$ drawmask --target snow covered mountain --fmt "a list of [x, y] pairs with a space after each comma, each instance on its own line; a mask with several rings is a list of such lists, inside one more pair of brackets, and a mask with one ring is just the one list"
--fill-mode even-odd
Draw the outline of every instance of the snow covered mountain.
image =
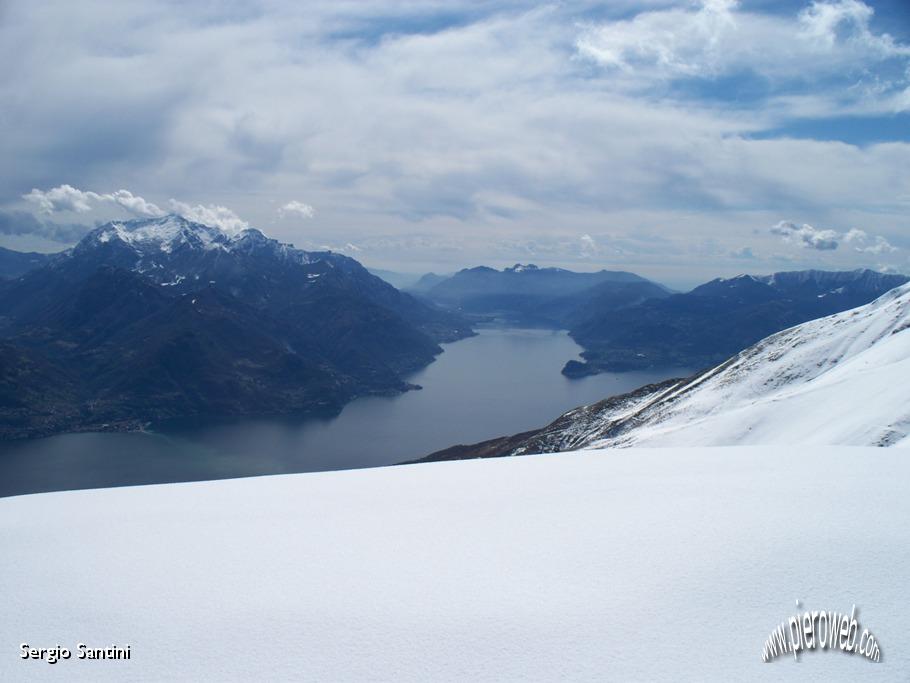
[[235, 233], [229, 233], [218, 228], [196, 223], [176, 214], [161, 217], [108, 223], [96, 228], [66, 254], [86, 261], [91, 264], [99, 261], [138, 272], [159, 285], [174, 286], [200, 279], [202, 270], [237, 270], [239, 261], [254, 257], [272, 262], [271, 266], [313, 266], [320, 263], [329, 268], [339, 267], [349, 272], [361, 267], [353, 259], [331, 252], [308, 252], [270, 238], [255, 228], [248, 228]]
[[910, 446], [910, 312], [910, 284], [904, 284], [864, 306], [805, 323], [770, 336], [714, 368], [684, 380], [672, 380], [570, 411], [542, 430], [468, 446], [461, 446], [429, 456], [429, 460], [510, 455], [594, 448], [641, 446], [704, 446], [760, 444], [788, 444]]
[[278, 313], [300, 302], [302, 290], [316, 296], [341, 294], [367, 300], [393, 312], [437, 342], [451, 341], [471, 335], [468, 325], [456, 315], [438, 310], [402, 292], [372, 274], [355, 259], [329, 251], [306, 251], [268, 237], [253, 227], [233, 233], [190, 221], [176, 214], [161, 217], [109, 223], [98, 227], [58, 259], [61, 266], [89, 272], [100, 266], [113, 266], [135, 272], [174, 295], [192, 293], [211, 285], [246, 303]]
[[402, 376], [428, 363], [443, 349], [437, 344], [472, 334], [467, 323], [455, 314], [433, 308], [372, 275], [356, 260], [330, 252], [307, 252], [271, 239], [253, 228], [231, 234], [172, 215], [157, 218], [104, 224], [91, 232], [73, 248], [52, 257], [46, 264], [0, 286], [0, 437], [24, 437], [87, 429], [133, 429], [145, 423], [189, 416], [215, 417], [333, 412], [358, 395], [396, 393], [410, 388]]

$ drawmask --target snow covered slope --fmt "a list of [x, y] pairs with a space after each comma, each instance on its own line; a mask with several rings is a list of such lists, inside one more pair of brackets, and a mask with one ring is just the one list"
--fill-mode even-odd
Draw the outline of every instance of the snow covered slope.
[[593, 448], [639, 446], [698, 446], [752, 444], [828, 444], [833, 445], [910, 446], [910, 284], [900, 286], [864, 306], [799, 325], [766, 338], [722, 364], [693, 378], [656, 385], [570, 411], [520, 444], [511, 439], [499, 456]]
[[[814, 447], [740, 448], [629, 449], [159, 486], [42, 494], [0, 500], [0, 680], [261, 681], [653, 681], [905, 680], [910, 670], [909, 562], [910, 460], [898, 449]], [[809, 609], [851, 611], [882, 645], [881, 663], [824, 650], [762, 664], [761, 647], [770, 630], [796, 611], [795, 598]], [[56, 664], [18, 659], [21, 642], [37, 647], [131, 645], [131, 661], [63, 661]]]

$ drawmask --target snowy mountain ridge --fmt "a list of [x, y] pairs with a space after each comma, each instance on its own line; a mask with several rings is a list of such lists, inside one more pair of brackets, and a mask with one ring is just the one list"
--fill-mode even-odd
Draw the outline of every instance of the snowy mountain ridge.
[[774, 287], [787, 287], [811, 282], [821, 287], [850, 283], [864, 279], [873, 279], [882, 275], [876, 271], [861, 268], [850, 271], [826, 271], [813, 269], [797, 271], [783, 271], [765, 275], [741, 274], [727, 278], [721, 277], [714, 281], [720, 283], [730, 283], [738, 281], [748, 280], [768, 285]]
[[225, 252], [249, 252], [255, 249], [262, 249], [302, 264], [308, 264], [320, 259], [312, 254], [268, 237], [255, 228], [247, 228], [235, 233], [229, 233], [219, 228], [194, 222], [175, 214], [170, 214], [161, 217], [110, 222], [100, 226], [91, 232], [76, 246], [75, 250], [86, 250], [116, 243], [129, 247], [139, 258], [149, 258], [163, 254], [171, 254], [181, 249], [209, 251], [218, 250]]
[[205, 249], [228, 248], [231, 241], [226, 233], [217, 228], [195, 223], [176, 215], [168, 215], [164, 217], [144, 220], [121, 222], [113, 222], [103, 225], [94, 232], [93, 238], [101, 243], [107, 243], [113, 239], [117, 239], [140, 250], [151, 247], [167, 252], [182, 244], [187, 244]]
[[910, 446], [910, 358], [910, 283], [898, 287], [863, 306], [795, 326], [770, 336], [715, 367], [688, 378], [665, 381], [569, 411], [543, 429], [466, 446], [456, 446], [423, 458], [430, 461], [625, 447], [688, 447], [749, 445], [791, 445]]
[[866, 306], [799, 325], [771, 336], [705, 373], [650, 393], [579, 421], [579, 446], [601, 447], [763, 444], [780, 442], [855, 445], [910, 445], [910, 385], [899, 380], [910, 377], [910, 284], [894, 289]]

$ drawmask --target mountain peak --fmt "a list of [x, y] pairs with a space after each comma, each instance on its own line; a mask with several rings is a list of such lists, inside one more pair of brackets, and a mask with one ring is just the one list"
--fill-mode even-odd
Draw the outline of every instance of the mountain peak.
[[227, 247], [231, 239], [226, 233], [218, 228], [196, 223], [174, 213], [159, 217], [137, 219], [126, 221], [113, 221], [100, 226], [88, 234], [76, 247], [83, 248], [119, 241], [139, 251], [152, 249], [169, 253], [179, 246], [186, 245], [207, 250]]

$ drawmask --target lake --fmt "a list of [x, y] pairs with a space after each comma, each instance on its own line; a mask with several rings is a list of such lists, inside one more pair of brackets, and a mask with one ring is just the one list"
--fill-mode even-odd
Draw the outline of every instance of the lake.
[[406, 379], [424, 388], [393, 397], [365, 397], [352, 402], [335, 418], [249, 420], [153, 433], [83, 433], [0, 444], [0, 496], [47, 491], [160, 483], [379, 466], [410, 460], [459, 443], [465, 444], [542, 427], [567, 410], [670, 377], [692, 374], [688, 369], [603, 374], [570, 381], [559, 372], [566, 361], [577, 357], [581, 349], [564, 331], [487, 328], [474, 337], [449, 344], [435, 362]]

